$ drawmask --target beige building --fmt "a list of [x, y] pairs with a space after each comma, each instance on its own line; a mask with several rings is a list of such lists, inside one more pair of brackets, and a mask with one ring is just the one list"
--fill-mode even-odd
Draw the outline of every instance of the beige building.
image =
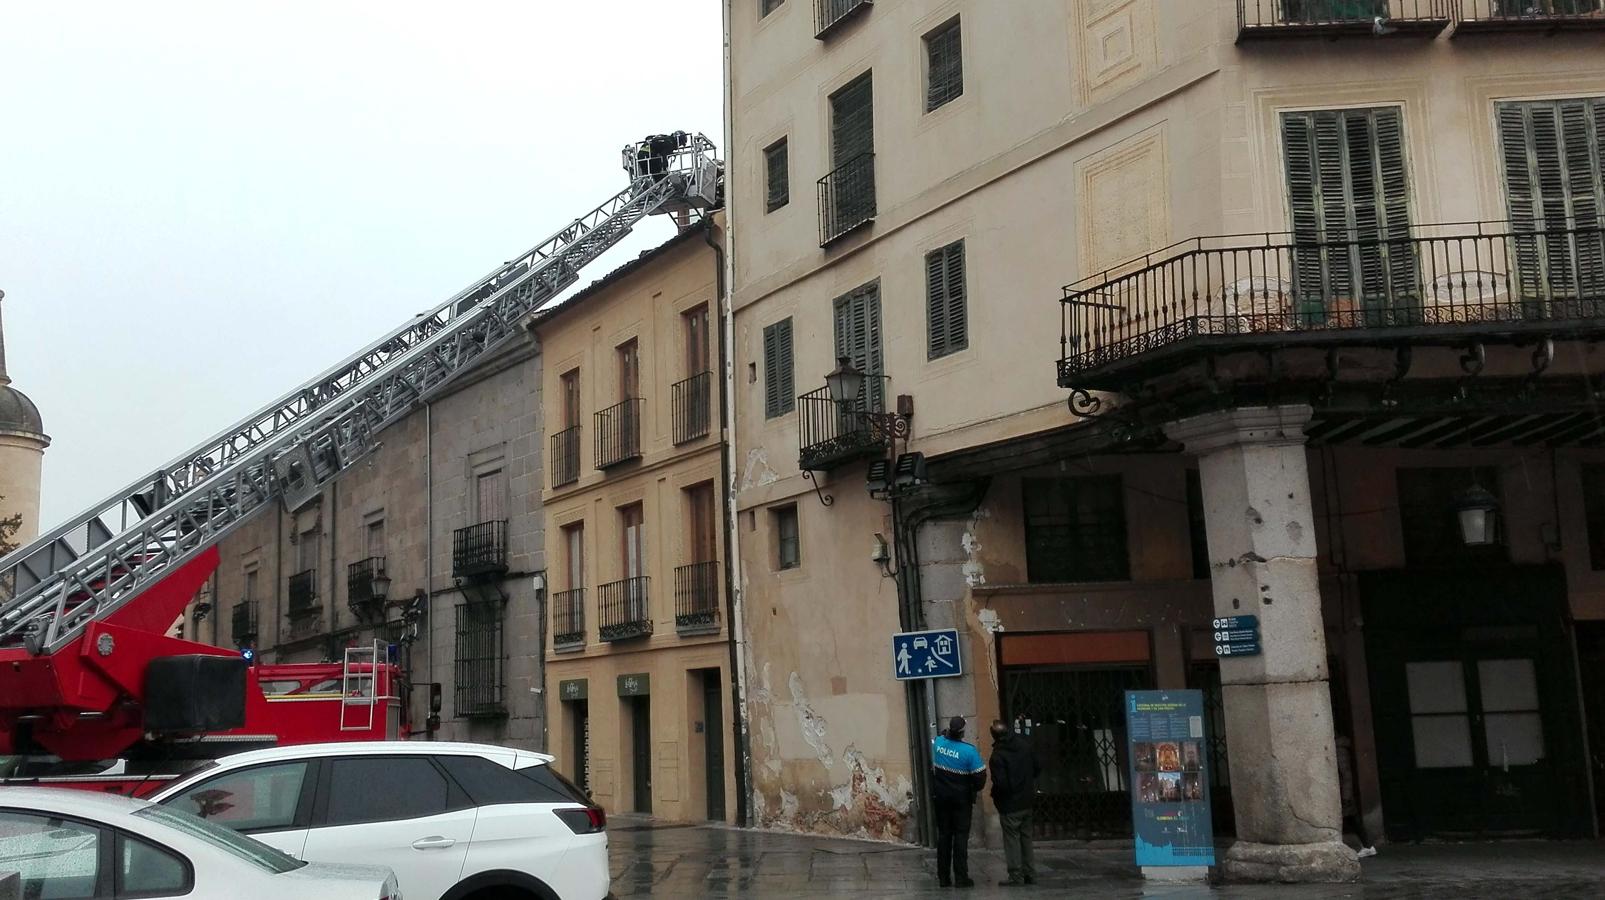
[[[1373, 835], [1594, 834], [1604, 778], [1585, 750], [1605, 743], [1600, 685], [1577, 691], [1605, 650], [1596, 545], [1605, 529], [1591, 384], [1605, 368], [1587, 339], [1601, 332], [1605, 20], [1590, 0], [1523, 12], [1498, 0], [1343, 2], [1276, 0], [880, 0], [729, 0], [727, 10], [736, 494], [754, 813], [761, 824], [903, 840], [920, 838], [926, 747], [935, 722], [963, 714], [986, 753], [985, 721], [1003, 717], [1028, 736], [1046, 765], [1036, 825], [1039, 836], [1118, 837], [1132, 833], [1122, 691], [1198, 687], [1212, 710], [1208, 748], [1218, 831], [1237, 835], [1230, 863], [1244, 877], [1346, 878], [1358, 871], [1341, 838], [1334, 732], [1354, 742], [1357, 804]], [[966, 676], [906, 689], [893, 681], [892, 632], [951, 625], [965, 633]], [[866, 492], [867, 461], [887, 455], [885, 431], [903, 421], [912, 434], [889, 451], [923, 453], [930, 484], [886, 504]], [[1236, 613], [1261, 619], [1263, 654], [1219, 659], [1210, 619]], [[1505, 526], [1497, 541], [1467, 545], [1455, 515], [1481, 502], [1480, 486]], [[868, 376], [861, 395], [840, 404], [824, 388], [840, 357]]]
[[304, 507], [292, 513], [277, 504], [219, 543], [219, 570], [198, 599], [209, 611], [197, 620], [195, 606], [183, 627], [193, 637], [222, 646], [252, 646], [261, 662], [340, 660], [347, 646], [394, 645], [413, 688], [410, 711], [414, 734], [426, 734], [430, 684], [441, 685], [441, 722], [434, 739], [483, 741], [537, 749], [546, 747], [542, 673], [537, 649], [542, 643], [545, 555], [541, 499], [541, 358], [532, 336], [517, 338], [383, 434], [381, 447]]
[[548, 451], [543, 496], [551, 617], [545, 658], [551, 754], [609, 810], [640, 812], [671, 820], [733, 820], [740, 801], [725, 593], [723, 417], [720, 300], [722, 231], [710, 217], [532, 320], [545, 361]]
[[44, 432], [40, 413], [30, 398], [14, 387], [6, 370], [3, 333], [0, 333], [0, 520], [18, 517], [16, 525], [3, 542], [18, 546], [26, 544], [38, 534], [40, 494], [43, 454], [51, 440]]

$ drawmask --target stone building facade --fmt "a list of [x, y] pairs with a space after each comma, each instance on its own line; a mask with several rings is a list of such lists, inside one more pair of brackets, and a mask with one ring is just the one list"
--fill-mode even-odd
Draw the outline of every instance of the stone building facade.
[[[1381, 20], [1363, 5], [1123, 0], [784, 3], [729, 0], [727, 11], [736, 485], [755, 818], [773, 826], [904, 840], [921, 838], [926, 750], [936, 723], [962, 714], [986, 752], [985, 722], [1001, 717], [1029, 736], [1047, 766], [1037, 827], [1041, 836], [1121, 837], [1131, 830], [1122, 692], [1139, 688], [1199, 688], [1208, 703], [1218, 831], [1237, 835], [1227, 865], [1248, 878], [1343, 879], [1358, 871], [1341, 838], [1335, 735], [1352, 739], [1358, 808], [1374, 835], [1594, 834], [1604, 779], [1585, 749], [1605, 742], [1593, 667], [1604, 641], [1595, 585], [1605, 488], [1596, 473], [1599, 302], [1605, 83], [1598, 9], [1515, 15], [1498, 2], [1390, 2]], [[927, 686], [894, 683], [888, 637], [897, 631], [945, 625], [965, 634], [967, 674]], [[880, 422], [894, 412], [912, 428], [890, 451], [923, 453], [930, 483], [887, 504], [866, 492], [867, 462], [888, 455]], [[1218, 659], [1210, 621], [1236, 613], [1260, 617], [1263, 655]], [[1505, 526], [1498, 540], [1468, 546], [1456, 523], [1482, 487]], [[826, 396], [825, 377], [842, 359], [870, 377], [846, 405]]]

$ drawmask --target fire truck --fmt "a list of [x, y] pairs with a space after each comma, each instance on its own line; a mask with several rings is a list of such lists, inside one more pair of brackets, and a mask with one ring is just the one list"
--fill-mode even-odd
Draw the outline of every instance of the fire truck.
[[[188, 641], [168, 634], [219, 565], [218, 542], [273, 505], [296, 512], [378, 446], [380, 435], [518, 335], [529, 316], [576, 282], [581, 269], [614, 246], [650, 215], [667, 214], [683, 225], [723, 204], [722, 164], [704, 135], [674, 132], [629, 145], [622, 155], [629, 186], [432, 309], [416, 316], [337, 365], [0, 560], [0, 783], [40, 783], [130, 793], [146, 793], [194, 762], [260, 745], [406, 737], [409, 687], [387, 645], [349, 647], [340, 662], [256, 665], [249, 652]], [[440, 710], [438, 684], [430, 694], [430, 719]]]

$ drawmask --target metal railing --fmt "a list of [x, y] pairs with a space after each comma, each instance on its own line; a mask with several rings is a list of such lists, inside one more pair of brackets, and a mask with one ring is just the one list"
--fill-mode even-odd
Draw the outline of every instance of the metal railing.
[[495, 520], [457, 529], [453, 533], [453, 578], [464, 578], [505, 573], [507, 569], [507, 520]]
[[675, 571], [675, 606], [677, 631], [683, 634], [707, 633], [718, 629], [719, 617], [718, 561], [705, 561], [679, 567]]
[[826, 387], [799, 396], [797, 404], [800, 433], [799, 468], [809, 471], [826, 471], [859, 458], [884, 452], [885, 436], [866, 413], [883, 413], [890, 380], [885, 376], [866, 376], [857, 399], [839, 402], [832, 399]]
[[456, 613], [454, 676], [454, 711], [458, 717], [491, 718], [505, 716], [507, 711], [504, 699], [504, 613], [502, 601], [491, 599], [475, 599], [456, 604]]
[[869, 11], [873, 4], [873, 0], [815, 0], [816, 38], [822, 40], [856, 14]]
[[551, 442], [552, 487], [558, 487], [573, 483], [579, 480], [581, 427], [577, 425], [553, 434]]
[[348, 565], [348, 603], [354, 611], [362, 610], [375, 599], [373, 591], [374, 578], [385, 574], [385, 557], [375, 556]]
[[875, 153], [870, 152], [857, 155], [817, 181], [818, 193], [820, 244], [823, 248], [874, 220], [877, 213], [874, 163]]
[[231, 635], [233, 641], [237, 646], [253, 643], [259, 635], [259, 602], [252, 600], [242, 600], [235, 605], [232, 612]]
[[308, 615], [319, 611], [316, 583], [316, 569], [310, 569], [289, 576], [287, 582], [288, 616], [292, 618]]
[[705, 371], [672, 385], [673, 440], [674, 444], [681, 444], [707, 436], [710, 431], [712, 414], [711, 401], [711, 391], [712, 377], [711, 372]]
[[584, 588], [577, 588], [572, 590], [556, 592], [552, 595], [552, 624], [554, 648], [565, 649], [583, 646], [586, 640], [584, 616]]
[[1457, 32], [1523, 30], [1605, 29], [1605, 3], [1600, 0], [1444, 0], [1457, 8], [1458, 20]]
[[654, 631], [650, 608], [649, 577], [643, 576], [625, 579], [602, 585], [599, 589], [599, 637], [604, 641], [617, 641], [652, 635]]
[[1605, 219], [1554, 226], [1495, 222], [1401, 227], [1386, 235], [1361, 238], [1352, 233], [1311, 240], [1285, 233], [1194, 238], [1064, 287], [1059, 384], [1071, 388], [1105, 388], [1118, 385], [1110, 379], [1169, 346], [1202, 339], [1214, 344], [1271, 344], [1447, 338], [1525, 332], [1553, 332], [1605, 326]]
[[595, 414], [595, 464], [598, 469], [605, 469], [640, 456], [641, 398], [630, 398]]
[[1238, 0], [1239, 37], [1247, 37], [1351, 31], [1382, 36], [1398, 33], [1441, 31], [1450, 21], [1450, 0]]

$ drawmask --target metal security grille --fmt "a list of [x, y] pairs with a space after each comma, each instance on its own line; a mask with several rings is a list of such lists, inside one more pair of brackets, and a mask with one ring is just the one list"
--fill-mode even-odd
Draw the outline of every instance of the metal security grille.
[[936, 359], [967, 348], [967, 307], [964, 241], [959, 241], [929, 253], [926, 257], [928, 336], [928, 358]]
[[672, 386], [673, 440], [675, 444], [681, 444], [707, 436], [710, 432], [711, 418], [711, 372], [701, 372]]
[[1132, 835], [1124, 707], [1124, 691], [1150, 689], [1152, 681], [1148, 668], [1135, 666], [1091, 669], [1005, 669], [1003, 715], [1026, 740], [1042, 764], [1034, 825], [1038, 839], [1081, 839], [1124, 838]]
[[766, 212], [772, 212], [789, 204], [789, 153], [787, 140], [784, 138], [764, 150], [766, 173]]
[[764, 328], [763, 336], [765, 395], [765, 418], [774, 418], [791, 412], [795, 408], [792, 330], [792, 319], [788, 318]]
[[960, 19], [956, 17], [924, 38], [927, 58], [927, 86], [926, 111], [930, 112], [963, 95], [963, 79]]
[[507, 715], [503, 696], [504, 635], [502, 602], [492, 599], [465, 601], [456, 605], [454, 712], [459, 717], [495, 717]]
[[1120, 476], [1092, 476], [1062, 479], [1023, 479], [1022, 486], [1024, 498], [1028, 580], [1034, 583], [1124, 581], [1130, 578], [1123, 490]]

